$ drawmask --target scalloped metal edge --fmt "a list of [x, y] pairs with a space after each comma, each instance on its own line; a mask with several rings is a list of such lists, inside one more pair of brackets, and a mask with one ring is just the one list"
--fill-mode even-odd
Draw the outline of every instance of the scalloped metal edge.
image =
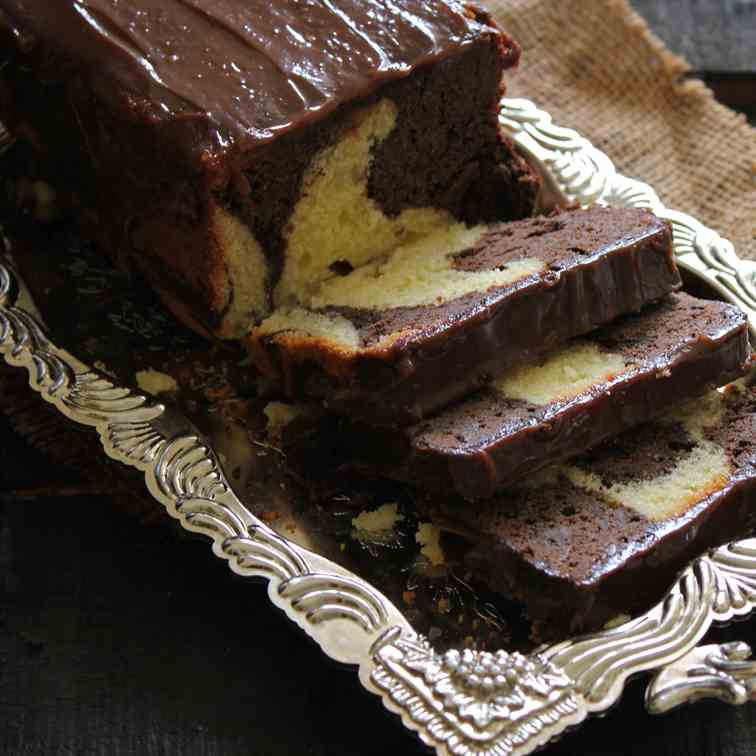
[[[267, 579], [269, 599], [337, 661], [358, 666], [361, 682], [427, 744], [444, 756], [513, 756], [532, 752], [594, 713], [605, 711], [620, 697], [628, 677], [643, 671], [658, 673], [649, 691], [649, 709], [656, 712], [710, 693], [739, 704], [747, 699], [754, 667], [745, 663], [746, 649], [698, 647], [712, 623], [747, 615], [756, 607], [756, 538], [728, 545], [698, 559], [685, 570], [663, 601], [644, 615], [615, 628], [545, 648], [527, 657], [517, 653], [453, 650], [441, 655], [414, 630], [394, 605], [371, 585], [338, 565], [283, 538], [249, 512], [231, 488], [212, 449], [183, 416], [128, 388], [117, 386], [50, 342], [36, 317], [18, 303], [29, 296], [9, 262], [0, 266], [0, 351], [9, 364], [28, 370], [30, 387], [72, 421], [95, 428], [109, 457], [144, 472], [147, 489], [185, 529], [209, 537], [213, 552], [240, 576]], [[527, 100], [504, 99], [500, 117], [501, 127], [544, 174], [548, 192], [560, 201], [648, 207], [672, 224], [678, 262], [746, 311], [756, 336], [756, 263], [739, 260], [729, 242], [688, 215], [667, 209], [649, 186], [618, 174], [611, 160], [574, 131], [553, 125], [551, 117]], [[700, 667], [702, 658], [708, 663], [707, 672], [691, 682], [690, 670]]]

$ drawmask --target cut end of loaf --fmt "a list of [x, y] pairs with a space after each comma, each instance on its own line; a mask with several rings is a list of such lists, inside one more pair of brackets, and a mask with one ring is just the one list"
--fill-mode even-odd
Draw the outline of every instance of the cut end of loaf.
[[[274, 325], [280, 330], [298, 331], [322, 339], [328, 338], [342, 348], [357, 346], [349, 330], [341, 320], [313, 313], [305, 319], [305, 309], [319, 309], [330, 306], [365, 307], [413, 306], [440, 302], [501, 283], [537, 268], [536, 264], [518, 263], [502, 271], [470, 272], [453, 269], [445, 255], [463, 250], [481, 238], [484, 228], [470, 229], [453, 221], [449, 212], [427, 208], [408, 208], [393, 218], [386, 215], [377, 202], [368, 196], [368, 179], [373, 150], [393, 130], [398, 110], [388, 98], [354, 114], [352, 126], [346, 130], [341, 139], [315, 156], [304, 178], [300, 196], [286, 230], [284, 268], [273, 292], [272, 305], [279, 308], [261, 332], [269, 335]], [[214, 236], [223, 253], [227, 307], [218, 334], [223, 338], [238, 338], [270, 310], [268, 262], [249, 226], [218, 206], [212, 210]], [[328, 320], [339, 320], [331, 329], [326, 328]]]
[[333, 264], [355, 268], [388, 253], [400, 245], [452, 224], [449, 212], [427, 208], [409, 208], [394, 217], [387, 216], [376, 201], [368, 196], [368, 180], [374, 149], [395, 129], [398, 107], [389, 99], [384, 99], [372, 106], [356, 112], [341, 139], [314, 158], [303, 179], [300, 198], [289, 221], [285, 235], [286, 253], [284, 268], [274, 294], [274, 305], [289, 306], [305, 303], [321, 282], [334, 276]]

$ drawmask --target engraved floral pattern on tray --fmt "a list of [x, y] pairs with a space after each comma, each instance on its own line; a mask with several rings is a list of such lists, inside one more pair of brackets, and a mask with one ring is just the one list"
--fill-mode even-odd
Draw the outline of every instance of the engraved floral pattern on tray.
[[[604, 711], [618, 700], [629, 677], [643, 671], [656, 673], [646, 698], [650, 712], [661, 712], [687, 701], [711, 695], [734, 704], [754, 698], [756, 668], [747, 645], [699, 646], [711, 625], [749, 614], [756, 606], [756, 539], [742, 540], [699, 558], [684, 571], [662, 602], [645, 614], [612, 629], [543, 648], [528, 656], [501, 650], [493, 653], [459, 649], [441, 654], [411, 627], [398, 609], [370, 584], [338, 565], [287, 540], [254, 516], [234, 493], [212, 448], [179, 413], [129, 388], [116, 385], [50, 341], [30, 310], [19, 304], [26, 292], [9, 260], [0, 265], [0, 348], [7, 363], [28, 370], [30, 387], [74, 422], [96, 428], [107, 455], [143, 472], [148, 490], [184, 528], [208, 537], [213, 550], [237, 575], [267, 579], [269, 599], [318, 643], [329, 657], [358, 667], [361, 682], [439, 754], [459, 756], [500, 756], [529, 753], [592, 714]], [[667, 209], [650, 186], [618, 174], [610, 159], [573, 131], [553, 125], [551, 117], [527, 100], [503, 100], [500, 125], [545, 176], [547, 201], [644, 206], [671, 222], [679, 264], [748, 312], [752, 330], [756, 331], [756, 263], [739, 260], [728, 241], [685, 214]]]

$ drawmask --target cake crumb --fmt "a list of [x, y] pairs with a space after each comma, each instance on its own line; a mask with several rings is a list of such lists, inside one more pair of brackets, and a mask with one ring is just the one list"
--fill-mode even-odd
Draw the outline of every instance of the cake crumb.
[[416, 591], [404, 591], [402, 595], [403, 600], [406, 605], [410, 606], [414, 605], [416, 598]]
[[375, 510], [362, 512], [356, 517], [352, 519], [352, 525], [355, 530], [361, 533], [385, 533], [393, 530], [398, 522], [404, 520], [404, 516], [397, 511], [399, 506], [397, 502], [391, 502], [383, 505]]
[[152, 369], [137, 371], [135, 376], [137, 385], [140, 389], [150, 394], [155, 395], [163, 393], [173, 393], [177, 391], [178, 385], [175, 379], [169, 375]]
[[300, 417], [310, 417], [314, 416], [318, 413], [318, 409], [315, 405], [286, 403], [275, 401], [271, 401], [264, 407], [263, 412], [267, 419], [267, 433], [270, 438], [275, 439], [280, 439], [282, 435], [284, 428]]
[[15, 194], [15, 200], [18, 206], [31, 212], [35, 219], [42, 223], [50, 223], [59, 219], [62, 215], [55, 190], [50, 184], [39, 180], [33, 181], [27, 178], [20, 178], [13, 187]]
[[604, 629], [609, 630], [613, 629], [620, 626], [624, 624], [632, 619], [630, 615], [626, 614], [620, 614], [607, 621], [604, 626]]
[[433, 566], [443, 566], [446, 562], [444, 553], [440, 543], [441, 531], [437, 526], [431, 523], [420, 523], [415, 537], [416, 541], [421, 547], [420, 552], [429, 562]]
[[32, 187], [36, 202], [34, 215], [37, 220], [44, 223], [48, 223], [57, 220], [61, 214], [57, 199], [57, 195], [55, 189], [48, 183], [41, 181], [34, 181]]

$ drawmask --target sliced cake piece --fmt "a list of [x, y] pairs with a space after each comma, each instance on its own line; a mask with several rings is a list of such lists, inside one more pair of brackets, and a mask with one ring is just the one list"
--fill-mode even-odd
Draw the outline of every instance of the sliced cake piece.
[[541, 638], [595, 628], [616, 616], [644, 609], [663, 596], [679, 570], [706, 549], [748, 533], [756, 521], [756, 388], [735, 385], [722, 392], [714, 391], [653, 422], [627, 432], [566, 466], [552, 467], [529, 479], [527, 484], [474, 508], [449, 500], [431, 500], [437, 524], [464, 537], [466, 552], [461, 558], [466, 566], [495, 589], [523, 602]]
[[282, 381], [288, 397], [322, 397], [328, 407], [377, 424], [408, 424], [481, 386], [506, 367], [540, 353], [678, 289], [681, 281], [673, 259], [670, 227], [644, 209], [596, 207], [490, 227], [457, 227], [396, 250], [384, 260], [354, 269], [339, 270], [312, 295], [309, 308], [280, 309], [249, 334], [251, 356], [265, 373]]
[[0, 73], [0, 117], [29, 156], [20, 178], [49, 181], [86, 228], [116, 260], [131, 259], [176, 313], [196, 329], [226, 338], [239, 338], [274, 306], [295, 303], [338, 262], [364, 263], [421, 234], [456, 222], [477, 223], [531, 216], [540, 180], [497, 127], [503, 72], [517, 64], [521, 50], [483, 10], [457, 0], [365, 0], [345, 2], [275, 0], [0, 0], [0, 30], [4, 64]]
[[545, 466], [569, 458], [630, 427], [650, 419], [675, 404], [697, 396], [745, 374], [750, 358], [747, 316], [738, 308], [719, 301], [703, 301], [681, 292], [645, 309], [641, 314], [628, 316], [533, 361], [505, 371], [479, 392], [415, 426], [388, 431], [344, 423], [341, 432], [349, 449], [366, 465], [386, 476], [411, 481], [425, 488], [442, 492], [454, 490], [467, 499], [485, 498]]

